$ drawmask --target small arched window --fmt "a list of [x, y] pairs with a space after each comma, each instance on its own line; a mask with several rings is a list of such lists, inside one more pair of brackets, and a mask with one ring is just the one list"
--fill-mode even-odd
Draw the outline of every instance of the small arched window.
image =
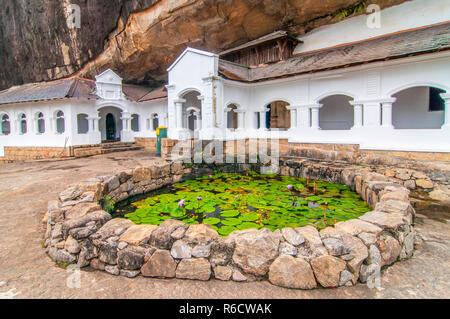
[[22, 134], [22, 135], [27, 133], [27, 120], [26, 115], [22, 113], [22, 114], [19, 115], [19, 133]]
[[37, 132], [38, 134], [42, 134], [45, 133], [45, 121], [44, 114], [42, 112], [38, 112], [36, 115]]
[[153, 131], [156, 131], [159, 126], [159, 116], [158, 114], [154, 114], [152, 117], [152, 125]]
[[131, 127], [132, 131], [137, 132], [139, 132], [140, 128], [139, 127], [139, 115], [137, 114], [133, 114], [131, 118]]
[[7, 114], [5, 114], [1, 116], [1, 134], [4, 135], [8, 135], [11, 133], [11, 129], [9, 117]]
[[77, 117], [77, 130], [78, 134], [87, 134], [89, 130], [88, 114], [78, 114]]
[[58, 111], [56, 114], [56, 132], [59, 134], [63, 134], [65, 131], [65, 123], [64, 114], [62, 111]]

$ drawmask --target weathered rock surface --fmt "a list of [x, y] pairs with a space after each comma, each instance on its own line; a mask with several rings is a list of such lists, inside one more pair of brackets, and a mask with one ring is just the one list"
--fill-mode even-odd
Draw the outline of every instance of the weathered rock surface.
[[148, 262], [143, 265], [141, 269], [141, 272], [144, 277], [152, 277], [173, 278], [176, 276], [176, 272], [177, 265], [176, 263], [170, 254], [170, 252], [165, 250], [156, 250], [150, 258]]
[[214, 270], [214, 274], [216, 279], [224, 281], [226, 281], [230, 280], [233, 273], [233, 269], [231, 267], [225, 266], [217, 266]]
[[292, 257], [292, 256], [283, 255], [277, 258], [270, 267], [269, 274], [269, 281], [273, 284], [281, 287], [303, 289], [312, 289], [317, 286], [311, 266], [308, 263], [301, 259]]
[[339, 286], [341, 272], [346, 269], [346, 262], [336, 257], [330, 256], [321, 256], [311, 260], [311, 266], [314, 272], [316, 278], [322, 287], [335, 287]]
[[204, 258], [197, 258], [193, 259], [184, 259], [180, 262], [176, 271], [176, 277], [180, 279], [186, 279], [201, 280], [206, 281], [210, 279], [211, 275], [211, 266], [208, 260]]
[[119, 267], [124, 270], [137, 270], [141, 268], [144, 263], [144, 259], [146, 252], [146, 250], [140, 247], [128, 247], [118, 252], [118, 257], [117, 262]]
[[132, 245], [137, 245], [144, 244], [148, 242], [152, 233], [157, 227], [156, 225], [134, 225], [130, 227], [121, 235], [120, 240], [121, 242], [125, 242]]
[[268, 229], [263, 229], [259, 231], [253, 229], [247, 232], [239, 234], [235, 237], [236, 247], [233, 256], [233, 262], [246, 272], [255, 275], [263, 276], [267, 273], [272, 262], [277, 256], [281, 237], [281, 233], [272, 232]]
[[[341, 9], [351, 9], [360, 0], [314, 1], [287, 1], [263, 0], [213, 1], [183, 0], [167, 1], [145, 0], [119, 0], [114, 2], [101, 0], [81, 1], [75, 2], [80, 6], [81, 20], [81, 29], [70, 28], [68, 24], [68, 1], [46, 1], [4, 0], [0, 18], [3, 22], [0, 26], [0, 51], [4, 52], [0, 57], [0, 62], [3, 67], [3, 71], [0, 77], [0, 90], [12, 85], [54, 79], [68, 76], [81, 69], [79, 75], [92, 77], [107, 68], [113, 68], [124, 76], [126, 81], [138, 82], [152, 80], [150, 75], [158, 79], [166, 75], [166, 69], [187, 46], [210, 50], [217, 52], [246, 42], [279, 29], [287, 29], [296, 33], [302, 33], [315, 27], [339, 21], [334, 13]], [[379, 0], [374, 1], [384, 7], [404, 2], [404, 0]]]

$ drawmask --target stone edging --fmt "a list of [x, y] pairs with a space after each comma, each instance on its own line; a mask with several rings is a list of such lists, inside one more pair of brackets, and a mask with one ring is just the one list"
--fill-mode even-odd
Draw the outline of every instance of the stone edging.
[[357, 192], [374, 210], [357, 219], [337, 223], [335, 227], [329, 227], [319, 232], [313, 227], [287, 228], [273, 232], [268, 229], [236, 231], [226, 238], [220, 238], [215, 230], [208, 225], [197, 225], [189, 226], [180, 221], [168, 220], [159, 226], [149, 225], [136, 225], [127, 219], [111, 219], [110, 215], [101, 209], [99, 202], [106, 196], [111, 196], [116, 202], [160, 188], [167, 185], [211, 173], [216, 169], [224, 171], [247, 171], [255, 168], [248, 164], [233, 165], [227, 164], [205, 165], [201, 167], [187, 168], [181, 163], [165, 163], [147, 167], [140, 167], [110, 176], [95, 177], [70, 187], [59, 195], [59, 200], [50, 202], [44, 221], [47, 227], [44, 246], [52, 260], [63, 265], [75, 264], [82, 268], [87, 266], [113, 274], [132, 278], [137, 276], [202, 280], [212, 279], [240, 281], [268, 280], [274, 285], [291, 288], [306, 289], [355, 285], [358, 281], [363, 282], [375, 280], [381, 268], [412, 256], [415, 232], [412, 225], [415, 212], [409, 201], [409, 190], [388, 178], [365, 167], [298, 160], [300, 161], [282, 161], [280, 174], [320, 180], [347, 185]]

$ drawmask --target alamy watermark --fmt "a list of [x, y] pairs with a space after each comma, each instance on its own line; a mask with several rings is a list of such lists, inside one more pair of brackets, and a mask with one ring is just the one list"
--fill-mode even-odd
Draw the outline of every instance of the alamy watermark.
[[66, 11], [66, 19], [67, 25], [69, 29], [76, 29], [74, 28], [80, 29], [81, 27], [81, 9], [79, 5], [75, 4], [71, 4], [67, 6]]
[[381, 9], [379, 5], [375, 4], [371, 4], [367, 7], [366, 12], [371, 14], [367, 17], [367, 27], [371, 29], [377, 29], [381, 28]]

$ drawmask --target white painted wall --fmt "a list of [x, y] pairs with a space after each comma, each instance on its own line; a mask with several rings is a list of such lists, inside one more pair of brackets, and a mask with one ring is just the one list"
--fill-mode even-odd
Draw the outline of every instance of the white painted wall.
[[450, 20], [450, 2], [447, 0], [413, 0], [385, 9], [380, 12], [381, 23], [379, 28], [368, 28], [367, 23], [368, 15], [360, 15], [352, 18], [346, 19], [338, 23], [317, 28], [310, 32], [300, 38], [304, 43], [298, 45], [293, 54], [308, 52], [371, 38], [383, 35], [434, 24]]

